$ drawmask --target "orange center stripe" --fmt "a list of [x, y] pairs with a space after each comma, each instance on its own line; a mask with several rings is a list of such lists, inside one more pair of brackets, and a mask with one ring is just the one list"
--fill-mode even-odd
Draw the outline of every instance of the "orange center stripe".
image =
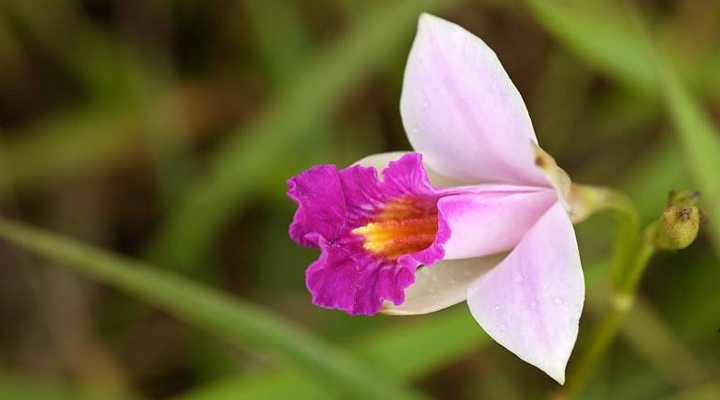
[[364, 226], [355, 229], [351, 232], [364, 238], [363, 246], [368, 252], [390, 259], [396, 259], [405, 254], [413, 253], [429, 247], [435, 239], [437, 232], [437, 211], [434, 204], [422, 204], [411, 199], [403, 198], [388, 203], [380, 213], [370, 222]]

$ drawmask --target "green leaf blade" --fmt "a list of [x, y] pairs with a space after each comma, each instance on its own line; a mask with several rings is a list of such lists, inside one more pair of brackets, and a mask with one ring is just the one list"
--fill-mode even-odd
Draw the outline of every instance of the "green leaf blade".
[[412, 399], [422, 397], [400, 386], [357, 361], [347, 354], [326, 344], [308, 332], [255, 305], [239, 301], [209, 288], [197, 285], [183, 278], [113, 254], [56, 235], [0, 219], [0, 236], [12, 242], [27, 248], [36, 253], [72, 267], [77, 271], [96, 280], [132, 294], [174, 315], [179, 319], [204, 330], [232, 344], [248, 346], [257, 346], [282, 355], [304, 370], [308, 370], [329, 387], [360, 398], [393, 398]]

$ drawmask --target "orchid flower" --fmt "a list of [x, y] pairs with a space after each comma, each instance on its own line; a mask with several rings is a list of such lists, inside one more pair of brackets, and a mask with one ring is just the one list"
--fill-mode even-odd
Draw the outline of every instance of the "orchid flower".
[[305, 280], [315, 305], [356, 314], [373, 315], [379, 313], [405, 315], [429, 313], [466, 301], [474, 318], [492, 339], [563, 384], [565, 368], [576, 339], [584, 298], [583, 275], [567, 198], [571, 180], [539, 146], [524, 102], [493, 51], [483, 41], [457, 25], [423, 13], [407, 63], [400, 106], [403, 123], [414, 152], [372, 155], [341, 171], [332, 165], [318, 165], [288, 180], [288, 195], [299, 205], [288, 233], [298, 244], [321, 249], [320, 258], [308, 267]]

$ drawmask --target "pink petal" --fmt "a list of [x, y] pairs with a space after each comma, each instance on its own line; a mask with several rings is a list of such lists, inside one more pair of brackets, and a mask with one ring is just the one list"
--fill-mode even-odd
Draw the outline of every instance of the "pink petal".
[[[534, 191], [528, 191], [528, 187], [515, 186], [515, 192], [493, 192], [489, 189], [496, 190], [500, 185], [481, 185], [476, 187], [478, 192], [445, 197], [439, 200], [437, 205], [439, 216], [438, 220], [444, 223], [439, 226], [438, 240], [444, 243], [445, 259], [457, 259], [484, 256], [510, 250], [515, 246], [557, 200], [555, 193], [552, 189], [541, 189]], [[443, 236], [446, 232], [450, 235], [445, 241]]]
[[459, 26], [428, 14], [420, 16], [418, 31], [406, 67], [401, 102], [401, 113], [407, 134], [414, 149], [424, 154], [427, 165], [442, 175], [466, 182], [501, 182], [548, 186], [547, 181], [534, 163], [533, 142], [537, 142], [524, 102], [494, 53], [483, 41]]
[[[552, 188], [529, 191], [527, 187], [504, 185], [481, 185], [470, 188], [471, 192], [444, 197], [438, 201], [439, 220], [440, 224], [436, 241], [440, 243], [445, 251], [445, 259], [440, 263], [423, 267], [416, 274], [416, 282], [407, 289], [405, 303], [395, 306], [387, 302], [383, 309], [384, 314], [405, 315], [428, 313], [451, 306], [466, 299], [468, 285], [501, 261], [509, 250], [513, 248], [551, 207], [558, 201]], [[501, 191], [512, 189], [516, 191]]]
[[[452, 187], [438, 192], [447, 195], [438, 201], [438, 208], [440, 225], [438, 232], [437, 242], [443, 243], [446, 259], [474, 258], [510, 250], [516, 245], [525, 234], [537, 221], [557, 200], [555, 192], [550, 189], [500, 184], [487, 184], [483, 185]], [[389, 163], [407, 153], [393, 152], [372, 155], [362, 159], [357, 164], [374, 167], [382, 171]], [[430, 181], [448, 184], [452, 181], [438, 176], [426, 167]]]
[[415, 273], [415, 282], [405, 292], [405, 302], [399, 305], [395, 305], [386, 301], [380, 313], [391, 315], [408, 315], [425, 314], [446, 308], [466, 300], [468, 286], [480, 276], [499, 263], [505, 257], [506, 253], [496, 255], [456, 260], [446, 260], [434, 265], [421, 268]]
[[495, 268], [470, 285], [468, 292], [468, 304], [475, 319], [492, 338], [527, 362], [541, 369], [560, 383], [564, 382], [565, 368], [577, 337], [579, 320], [583, 306], [584, 296], [584, 283], [575, 235], [569, 217], [558, 202], [545, 214], [520, 242], [510, 255]]

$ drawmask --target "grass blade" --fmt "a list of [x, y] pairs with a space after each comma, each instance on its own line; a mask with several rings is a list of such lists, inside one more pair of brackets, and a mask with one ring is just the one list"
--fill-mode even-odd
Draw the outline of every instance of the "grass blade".
[[[363, 359], [382, 372], [401, 382], [409, 382], [424, 376], [441, 366], [446, 365], [490, 343], [489, 337], [478, 327], [465, 306], [461, 305], [451, 310], [403, 321], [398, 321], [390, 327], [364, 335], [352, 341], [348, 346], [352, 353], [359, 359]], [[294, 369], [285, 368], [279, 371], [270, 371], [220, 380], [198, 388], [182, 396], [182, 400], [221, 399], [273, 399], [280, 398], [309, 399], [328, 398], [316, 382], [302, 379]]]
[[209, 288], [199, 286], [188, 280], [154, 268], [66, 238], [6, 220], [0, 218], [0, 236], [36, 253], [72, 267], [80, 273], [133, 295], [172, 314], [183, 321], [200, 328], [232, 344], [254, 346], [281, 354], [304, 370], [310, 370], [319, 381], [331, 388], [355, 397], [412, 399], [420, 396], [401, 387], [340, 351], [326, 344], [309, 333], [257, 306], [239, 301]]
[[530, 12], [544, 28], [567, 47], [589, 64], [606, 73], [625, 86], [646, 94], [657, 94], [657, 82], [652, 64], [648, 62], [650, 55], [641, 37], [630, 21], [610, 2], [560, 0], [556, 1], [540, 0], [527, 0]]

